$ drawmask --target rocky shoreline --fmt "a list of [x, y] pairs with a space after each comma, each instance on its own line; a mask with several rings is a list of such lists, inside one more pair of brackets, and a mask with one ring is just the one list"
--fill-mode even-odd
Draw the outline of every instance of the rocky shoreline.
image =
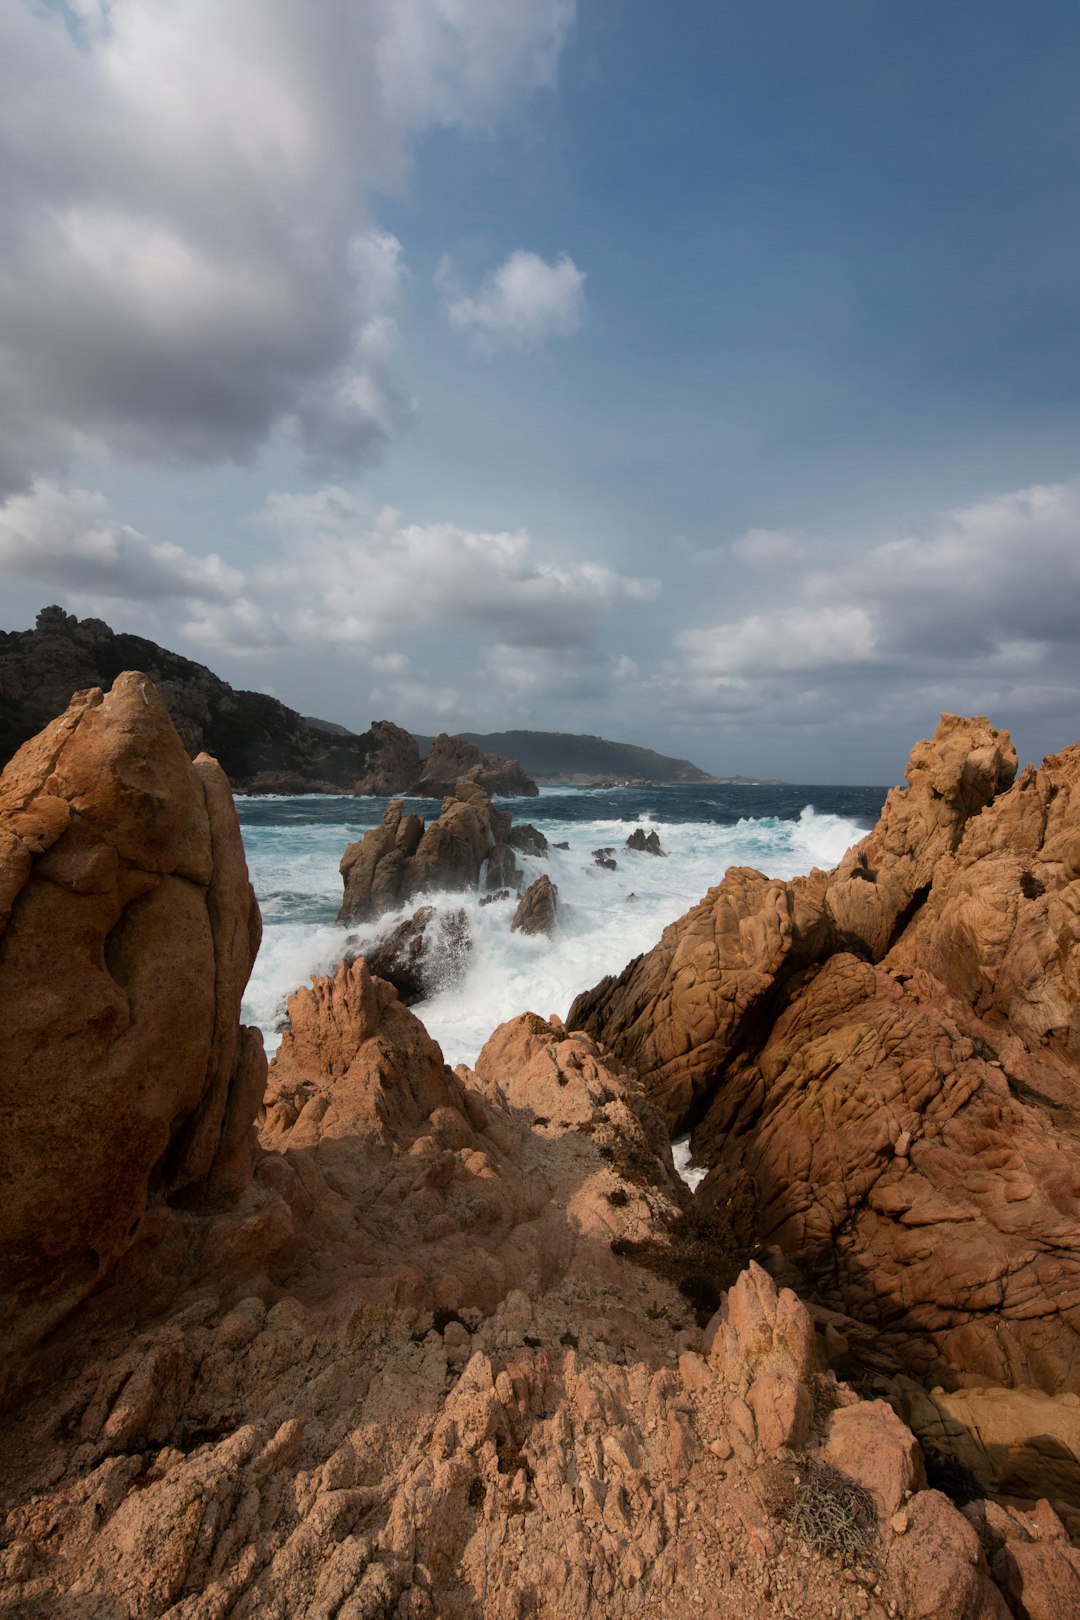
[[[580, 997], [566, 1025], [528, 1013], [495, 1030], [473, 1068], [453, 1070], [393, 989], [358, 958], [290, 998], [289, 1027], [268, 1072], [260, 1036], [238, 1022], [260, 926], [227, 781], [212, 758], [192, 761], [151, 681], [124, 673], [108, 695], [86, 691], [15, 756], [0, 780], [0, 1009], [4, 1018], [3, 1277], [0, 1617], [96, 1620], [338, 1620], [725, 1615], [941, 1620], [1059, 1620], [1080, 1608], [1078, 1393], [1080, 746], [1018, 776], [1008, 734], [952, 717], [914, 755], [877, 828], [836, 869], [783, 884], [739, 868], [624, 973]], [[674, 1173], [668, 1130], [689, 1125], [709, 1176], [693, 1197]], [[458, 802], [483, 822], [485, 794], [473, 783]]]

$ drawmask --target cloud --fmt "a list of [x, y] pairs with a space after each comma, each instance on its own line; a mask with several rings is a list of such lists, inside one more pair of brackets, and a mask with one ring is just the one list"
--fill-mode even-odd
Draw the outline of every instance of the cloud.
[[767, 531], [753, 530], [729, 549], [758, 569], [776, 549], [769, 604], [721, 622], [682, 630], [673, 637], [674, 657], [664, 663], [655, 677], [671, 706], [708, 723], [749, 722], [778, 739], [819, 732], [840, 757], [846, 745], [876, 743], [875, 727], [903, 728], [909, 740], [942, 710], [994, 713], [1005, 723], [1038, 723], [1074, 707], [1080, 625], [1080, 479], [987, 496], [942, 513], [920, 533], [888, 539], [860, 548], [820, 538], [797, 554], [773, 545]]
[[447, 523], [404, 524], [392, 509], [374, 510], [367, 501], [342, 488], [328, 487], [311, 496], [279, 495], [272, 497], [262, 518], [281, 543], [282, 561], [270, 565], [259, 574], [264, 588], [287, 594], [294, 603], [298, 633], [315, 643], [345, 643], [374, 648], [403, 629], [442, 626], [523, 647], [563, 648], [591, 642], [601, 622], [627, 606], [655, 601], [661, 589], [657, 580], [625, 576], [594, 562], [557, 563], [538, 557], [526, 531], [478, 532]]
[[695, 670], [719, 675], [816, 670], [861, 662], [873, 655], [876, 639], [872, 616], [864, 606], [831, 606], [826, 604], [813, 608], [792, 608], [772, 614], [751, 613], [738, 621], [708, 630], [686, 630], [676, 635], [675, 642]]
[[370, 193], [401, 187], [416, 137], [435, 127], [487, 128], [522, 93], [550, 83], [575, 9], [568, 0], [329, 0], [311, 8], [286, 0], [81, 0], [71, 9], [13, 4], [0, 8], [0, 57], [6, 69], [0, 123], [5, 200], [0, 225], [0, 494], [22, 487], [89, 445], [123, 455], [214, 460], [250, 456], [277, 426], [291, 427], [315, 455], [369, 462], [408, 419], [412, 403], [396, 374], [394, 309], [401, 285], [401, 246], [369, 217]]
[[92, 596], [150, 602], [172, 597], [230, 604], [235, 615], [244, 576], [213, 553], [198, 556], [172, 543], [151, 540], [134, 529], [110, 519], [103, 495], [84, 490], [62, 491], [51, 483], [39, 481], [28, 494], [11, 497], [0, 509], [0, 577], [25, 580]]
[[805, 554], [805, 545], [800, 539], [786, 532], [753, 527], [730, 544], [730, 552], [740, 560], [756, 566], [768, 567], [780, 562], [796, 559]]
[[584, 274], [565, 252], [551, 262], [530, 251], [516, 249], [486, 278], [474, 295], [461, 291], [450, 259], [444, 256], [435, 279], [443, 294], [445, 315], [453, 327], [469, 336], [476, 351], [490, 355], [500, 350], [536, 347], [553, 337], [571, 334], [581, 326], [585, 313]]

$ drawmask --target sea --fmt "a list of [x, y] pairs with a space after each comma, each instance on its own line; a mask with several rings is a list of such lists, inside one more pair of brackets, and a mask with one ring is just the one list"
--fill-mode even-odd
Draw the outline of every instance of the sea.
[[[525, 1010], [564, 1018], [575, 995], [655, 945], [664, 928], [700, 899], [733, 866], [750, 866], [772, 877], [787, 878], [833, 865], [877, 820], [887, 788], [769, 784], [705, 784], [593, 789], [545, 785], [538, 798], [498, 801], [515, 819], [539, 827], [552, 845], [547, 858], [517, 855], [527, 883], [546, 870], [558, 888], [559, 916], [555, 938], [511, 933], [512, 901], [480, 906], [480, 894], [429, 895], [423, 903], [466, 911], [472, 943], [464, 975], [413, 1007], [452, 1065], [473, 1062], [492, 1029]], [[262, 1028], [268, 1050], [275, 1049], [285, 1023], [287, 996], [314, 976], [333, 972], [345, 951], [358, 951], [416, 909], [420, 900], [370, 926], [343, 929], [334, 922], [343, 895], [338, 865], [346, 845], [380, 822], [388, 800], [372, 797], [267, 795], [236, 800], [249, 868], [263, 918], [263, 942], [247, 990], [243, 1017]], [[658, 835], [664, 856], [626, 850], [626, 838], [638, 827]], [[415, 799], [405, 805], [430, 820], [439, 814], [438, 801]], [[594, 851], [607, 848], [615, 870], [596, 865]]]

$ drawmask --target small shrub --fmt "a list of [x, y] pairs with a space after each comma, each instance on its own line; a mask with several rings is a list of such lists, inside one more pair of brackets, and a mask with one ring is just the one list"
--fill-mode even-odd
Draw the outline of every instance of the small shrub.
[[775, 1464], [765, 1484], [766, 1504], [775, 1517], [783, 1521], [808, 1548], [848, 1564], [868, 1561], [875, 1548], [877, 1537], [877, 1511], [872, 1493], [827, 1462], [804, 1456], [795, 1464]]

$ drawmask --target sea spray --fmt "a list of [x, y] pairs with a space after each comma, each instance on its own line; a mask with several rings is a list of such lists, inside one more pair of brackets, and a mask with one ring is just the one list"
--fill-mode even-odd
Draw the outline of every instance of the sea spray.
[[[559, 927], [554, 940], [511, 933], [512, 901], [481, 905], [479, 895], [425, 895], [424, 904], [465, 909], [472, 945], [464, 977], [414, 1007], [451, 1062], [471, 1062], [494, 1027], [525, 1010], [564, 1016], [577, 993], [655, 944], [663, 929], [696, 902], [733, 865], [750, 865], [772, 876], [788, 878], [816, 866], [831, 867], [872, 822], [883, 797], [880, 789], [697, 788], [592, 793], [546, 789], [539, 800], [509, 804], [517, 820], [531, 819], [554, 846], [547, 857], [519, 856], [526, 882], [547, 870], [559, 889]], [[245, 1016], [262, 1027], [269, 1048], [276, 1047], [289, 993], [313, 974], [331, 972], [346, 950], [359, 951], [416, 909], [420, 901], [364, 927], [344, 930], [334, 923], [342, 892], [337, 866], [346, 844], [380, 821], [385, 800], [313, 797], [241, 799], [239, 808], [251, 874], [264, 918], [264, 941], [245, 997]], [[625, 849], [626, 836], [638, 825], [659, 835], [664, 857]], [[596, 865], [593, 850], [610, 846], [616, 870]], [[414, 807], [430, 818], [439, 806], [422, 800]]]

